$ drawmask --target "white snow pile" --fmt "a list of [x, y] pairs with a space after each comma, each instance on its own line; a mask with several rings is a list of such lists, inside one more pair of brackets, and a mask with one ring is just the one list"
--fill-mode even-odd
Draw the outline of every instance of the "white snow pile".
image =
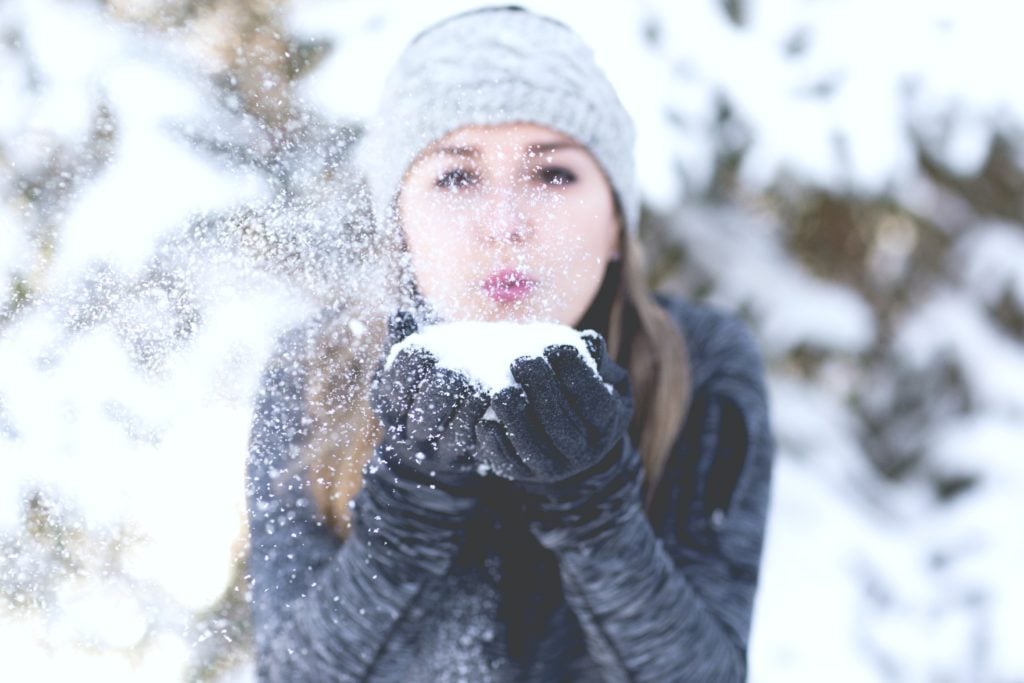
[[598, 377], [597, 367], [586, 345], [585, 338], [598, 336], [593, 330], [578, 331], [571, 327], [551, 322], [475, 321], [456, 321], [431, 325], [395, 344], [388, 353], [385, 364], [388, 369], [401, 351], [408, 348], [420, 348], [429, 352], [437, 359], [438, 365], [461, 373], [477, 384], [488, 394], [493, 395], [517, 383], [511, 372], [511, 366], [516, 359], [523, 357], [543, 357], [545, 348], [551, 345], [569, 345], [574, 347]]

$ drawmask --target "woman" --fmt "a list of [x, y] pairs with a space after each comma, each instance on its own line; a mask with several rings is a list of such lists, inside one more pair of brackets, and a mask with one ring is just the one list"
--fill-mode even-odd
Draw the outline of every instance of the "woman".
[[[637, 251], [638, 198], [634, 182], [632, 123], [586, 46], [565, 25], [517, 8], [499, 7], [465, 13], [431, 27], [411, 43], [395, 68], [359, 152], [392, 273], [393, 290], [373, 304], [316, 320], [286, 336], [266, 372], [253, 427], [248, 475], [253, 617], [259, 677], [275, 681], [739, 681], [745, 679], [747, 642], [761, 550], [772, 454], [762, 370], [751, 336], [736, 318], [648, 291]], [[512, 364], [516, 385], [489, 397], [425, 352], [401, 352], [389, 366], [381, 361], [391, 345], [429, 322], [467, 320], [552, 321], [599, 333], [588, 347], [600, 377], [573, 346], [554, 346]]]

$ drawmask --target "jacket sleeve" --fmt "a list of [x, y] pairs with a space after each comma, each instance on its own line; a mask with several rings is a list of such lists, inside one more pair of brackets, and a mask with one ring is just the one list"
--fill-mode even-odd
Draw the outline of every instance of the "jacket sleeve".
[[391, 475], [385, 466], [371, 466], [365, 470], [364, 485], [356, 500], [351, 534], [344, 543], [327, 525], [310, 498], [309, 473], [298, 456], [308, 422], [303, 410], [304, 375], [298, 352], [302, 330], [288, 334], [266, 369], [255, 411], [247, 467], [247, 493], [250, 553], [251, 606], [259, 681], [313, 682], [365, 680], [383, 665], [382, 651], [411, 608], [425, 594], [424, 587], [434, 577], [445, 575], [457, 549], [472, 501]]
[[639, 455], [629, 441], [598, 470], [577, 481], [566, 483], [537, 500], [532, 528], [539, 541], [557, 556], [566, 598], [582, 626], [591, 655], [608, 681], [689, 681], [708, 683], [743, 681], [746, 677], [746, 652], [767, 507], [773, 443], [769, 428], [762, 366], [750, 334], [738, 320], [715, 315], [702, 321], [704, 330], [689, 342], [696, 385], [689, 415], [669, 458], [650, 518], [642, 503], [642, 470]]

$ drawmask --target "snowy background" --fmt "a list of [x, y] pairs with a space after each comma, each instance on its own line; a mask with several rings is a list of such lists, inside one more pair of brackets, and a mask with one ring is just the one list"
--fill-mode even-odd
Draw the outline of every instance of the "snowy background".
[[[769, 365], [773, 417], [779, 446], [768, 539], [750, 656], [752, 682], [1023, 682], [1024, 451], [1024, 88], [1019, 87], [1024, 3], [995, 0], [652, 0], [626, 3], [526, 3], [565, 20], [591, 43], [639, 126], [638, 157], [646, 208], [642, 228], [659, 286], [736, 310], [754, 325]], [[250, 681], [242, 470], [256, 380], [276, 334], [324, 302], [344, 298], [367, 273], [351, 257], [363, 211], [344, 172], [348, 146], [375, 103], [383, 76], [403, 45], [429, 22], [477, 3], [311, 0], [0, 0], [0, 592], [0, 658], [3, 680]]]

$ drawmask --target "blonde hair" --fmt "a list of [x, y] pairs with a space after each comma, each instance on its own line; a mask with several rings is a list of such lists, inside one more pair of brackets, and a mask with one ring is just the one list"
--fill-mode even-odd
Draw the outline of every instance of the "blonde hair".
[[[388, 341], [387, 321], [379, 306], [361, 308], [356, 306], [322, 326], [306, 358], [309, 368], [305, 397], [305, 410], [310, 422], [309, 438], [302, 443], [299, 463], [308, 469], [313, 495], [318, 508], [338, 535], [346, 538], [351, 522], [351, 502], [362, 487], [362, 469], [382, 435], [382, 428], [367, 402], [372, 375]], [[645, 471], [646, 491], [645, 505], [649, 506], [688, 408], [690, 388], [690, 372], [683, 336], [665, 311], [654, 300], [647, 278], [639, 241], [623, 234], [621, 254], [621, 276], [613, 294], [606, 327], [609, 355], [629, 372], [636, 407], [629, 429], [632, 442], [639, 448]]]

